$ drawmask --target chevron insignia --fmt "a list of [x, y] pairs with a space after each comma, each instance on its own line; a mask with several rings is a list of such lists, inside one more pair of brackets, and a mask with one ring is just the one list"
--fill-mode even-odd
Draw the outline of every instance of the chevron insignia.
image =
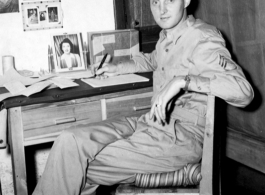
[[219, 55], [219, 65], [225, 69], [227, 71], [233, 70], [236, 69], [236, 65], [235, 64], [232, 60], [225, 57], [221, 55]]

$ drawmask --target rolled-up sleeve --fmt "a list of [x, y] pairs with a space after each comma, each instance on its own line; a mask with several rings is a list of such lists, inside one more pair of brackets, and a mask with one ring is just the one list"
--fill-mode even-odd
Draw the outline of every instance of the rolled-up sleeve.
[[140, 52], [134, 55], [132, 59], [129, 61], [122, 62], [119, 64], [118, 65], [119, 69], [119, 73], [122, 74], [132, 73], [141, 72], [149, 72], [153, 71], [157, 68], [156, 57], [156, 52], [155, 50], [151, 53], [144, 53]]
[[254, 93], [252, 88], [250, 84], [246, 79], [244, 74], [242, 70], [231, 58], [230, 54], [226, 48], [225, 43], [222, 37], [217, 35], [206, 37], [200, 41], [198, 43], [192, 53], [191, 61], [193, 65], [193, 69], [197, 74], [190, 74], [191, 82], [190, 80], [189, 90], [198, 92], [211, 94], [215, 96], [219, 97], [223, 99], [229, 104], [240, 107], [244, 107], [250, 103], [254, 97]]

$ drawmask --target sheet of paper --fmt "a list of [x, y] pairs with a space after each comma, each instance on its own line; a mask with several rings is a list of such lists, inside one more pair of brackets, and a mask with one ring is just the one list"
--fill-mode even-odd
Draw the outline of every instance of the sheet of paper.
[[57, 74], [56, 76], [60, 78], [72, 79], [76, 79], [89, 78], [93, 77], [93, 76], [90, 70], [89, 69], [85, 71], [70, 72]]
[[39, 82], [32, 85], [28, 87], [20, 93], [22, 94], [20, 95], [24, 95], [28, 97], [29, 96], [36, 93], [41, 91], [45, 88], [51, 85], [52, 84], [51, 81], [41, 81], [43, 82]]
[[95, 78], [86, 79], [82, 79], [82, 81], [86, 83], [95, 88], [100, 87], [110, 86], [117, 85], [125, 84], [129, 83], [144, 82], [150, 81], [148, 80], [150, 79], [134, 74], [128, 74], [124, 75], [120, 75], [113, 77], [108, 77], [110, 78], [100, 80]]
[[12, 93], [3, 93], [5, 94], [0, 94], [0, 101], [2, 101], [10, 97], [14, 97], [15, 95], [10, 94]]
[[0, 76], [0, 87], [4, 86], [4, 84], [14, 81], [18, 81], [22, 83], [22, 84], [26, 86], [29, 85], [42, 81], [46, 80], [55, 76], [57, 75], [46, 75], [35, 79], [33, 78], [25, 77], [19, 74], [14, 68], [10, 68], [3, 76]]
[[62, 89], [72, 87], [78, 86], [80, 85], [76, 83], [69, 79], [64, 78], [60, 78], [56, 77], [54, 79], [53, 77], [50, 81], [57, 86]]
[[19, 93], [27, 88], [21, 83], [22, 82], [17, 81], [14, 81], [4, 84], [4, 87], [13, 95], [21, 94]]

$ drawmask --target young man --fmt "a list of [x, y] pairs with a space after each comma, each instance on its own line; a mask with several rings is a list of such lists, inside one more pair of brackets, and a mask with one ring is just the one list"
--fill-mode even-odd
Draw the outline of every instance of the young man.
[[[151, 54], [144, 54], [140, 53], [130, 61], [114, 65], [105, 63], [104, 67], [98, 71], [94, 71], [98, 64], [92, 65], [92, 71], [101, 77], [114, 76], [120, 74], [149, 71], [154, 71], [153, 78], [154, 95], [150, 112], [138, 118], [134, 117], [125, 117], [115, 120], [109, 120], [87, 126], [79, 126], [71, 131], [64, 131], [55, 142], [49, 156], [45, 171], [35, 190], [34, 195], [41, 194], [53, 195], [62, 194], [66, 195], [93, 194], [99, 185], [112, 185], [118, 183], [125, 183], [134, 182], [136, 173], [150, 173], [174, 171], [181, 168], [188, 163], [195, 163], [201, 160], [203, 137], [205, 125], [207, 94], [212, 94], [223, 99], [234, 106], [244, 107], [253, 99], [253, 91], [246, 79], [240, 67], [232, 61], [229, 53], [225, 47], [224, 40], [216, 28], [187, 15], [186, 9], [191, 0], [150, 0], [152, 13], [157, 23], [162, 29], [156, 48]], [[168, 106], [174, 106], [173, 113], [168, 114]]]

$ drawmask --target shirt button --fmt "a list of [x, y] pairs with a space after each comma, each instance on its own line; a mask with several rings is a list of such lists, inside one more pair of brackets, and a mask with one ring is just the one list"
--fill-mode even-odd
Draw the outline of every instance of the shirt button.
[[164, 50], [167, 52], [170, 50], [168, 49]]
[[162, 71], [164, 71], [164, 67], [162, 67]]
[[201, 87], [198, 87], [199, 90], [201, 90]]

